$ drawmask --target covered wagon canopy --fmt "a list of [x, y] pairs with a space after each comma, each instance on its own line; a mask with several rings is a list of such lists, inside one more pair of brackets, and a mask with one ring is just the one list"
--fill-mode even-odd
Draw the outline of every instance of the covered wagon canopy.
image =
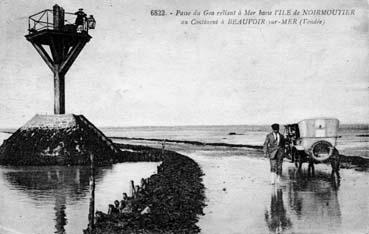
[[339, 120], [335, 118], [314, 118], [310, 119], [306, 119], [299, 122], [298, 121], [298, 126], [301, 139], [302, 138], [308, 138], [312, 137], [316, 138], [323, 137], [323, 138], [330, 137], [334, 137], [334, 138], [338, 137]]

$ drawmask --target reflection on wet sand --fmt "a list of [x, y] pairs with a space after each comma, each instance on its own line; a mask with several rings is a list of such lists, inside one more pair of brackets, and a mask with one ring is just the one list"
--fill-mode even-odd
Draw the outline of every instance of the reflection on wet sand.
[[[75, 202], [86, 197], [88, 191], [90, 171], [90, 167], [85, 167], [77, 166], [73, 167], [51, 166], [45, 167], [25, 167], [27, 168], [19, 167], [10, 168], [4, 174], [4, 176], [11, 186], [24, 193], [37, 202], [50, 201], [51, 199], [55, 199], [54, 209], [55, 211], [55, 233], [61, 234], [65, 232], [65, 226], [67, 223], [66, 209], [67, 203], [67, 199], [71, 202]], [[96, 174], [99, 178], [103, 176], [102, 170], [98, 170]]]
[[60, 234], [64, 234], [65, 232], [65, 228], [64, 228], [67, 223], [66, 215], [65, 211], [66, 207], [66, 199], [65, 195], [63, 195], [57, 194], [54, 208], [55, 212], [55, 217], [56, 215], [55, 222], [56, 220], [55, 229], [56, 229], [55, 233]]
[[[330, 174], [320, 172], [314, 177], [307, 177], [306, 175], [297, 173], [296, 168], [289, 168], [288, 173], [283, 179], [282, 185], [273, 186], [270, 201], [270, 209], [265, 211], [265, 219], [266, 225], [271, 233], [283, 233], [296, 232], [306, 230], [306, 226], [310, 226], [314, 232], [321, 233], [335, 233], [336, 230], [340, 230], [340, 226], [342, 222], [340, 205], [338, 199], [337, 193], [340, 184], [330, 178]], [[288, 207], [284, 206], [283, 196], [285, 196]]]
[[270, 211], [266, 210], [265, 213], [265, 220], [268, 228], [271, 233], [281, 233], [285, 230], [289, 229], [292, 225], [291, 219], [287, 217], [287, 213], [283, 202], [283, 193], [281, 188], [277, 187], [273, 187], [271, 196]]
[[298, 219], [302, 219], [307, 223], [314, 225], [314, 229], [319, 230], [321, 226], [323, 229], [329, 226], [332, 230], [339, 229], [341, 222], [341, 210], [337, 194], [340, 184], [330, 178], [329, 174], [321, 172], [314, 177], [311, 178], [297, 173], [295, 168], [290, 168], [288, 172], [289, 180], [288, 179], [287, 190], [288, 202], [291, 209], [296, 215]]

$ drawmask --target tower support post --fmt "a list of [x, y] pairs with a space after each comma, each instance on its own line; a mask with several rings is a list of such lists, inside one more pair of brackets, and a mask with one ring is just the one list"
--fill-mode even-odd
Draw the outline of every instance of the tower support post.
[[60, 72], [59, 69], [59, 65], [55, 65], [56, 67], [54, 71], [54, 114], [65, 114], [65, 77], [64, 73]]

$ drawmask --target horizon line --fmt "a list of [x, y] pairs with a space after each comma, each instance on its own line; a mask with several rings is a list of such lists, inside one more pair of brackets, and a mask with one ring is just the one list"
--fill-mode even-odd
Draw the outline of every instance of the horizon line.
[[[125, 126], [119, 125], [115, 126], [107, 125], [95, 125], [101, 128], [131, 128], [138, 127], [136, 128], [145, 127], [149, 128], [152, 127], [216, 127], [235, 126], [263, 126], [263, 127], [272, 125], [269, 123], [267, 124], [193, 124], [173, 125], [123, 125]], [[345, 125], [368, 125], [369, 128], [369, 123], [340, 123], [340, 126]], [[0, 131], [2, 130], [13, 129], [17, 129], [21, 127], [6, 127], [0, 126]], [[287, 124], [287, 123], [283, 123], [283, 124], [280, 123], [281, 126], [283, 126]], [[288, 124], [292, 124], [290, 123], [288, 123]]]

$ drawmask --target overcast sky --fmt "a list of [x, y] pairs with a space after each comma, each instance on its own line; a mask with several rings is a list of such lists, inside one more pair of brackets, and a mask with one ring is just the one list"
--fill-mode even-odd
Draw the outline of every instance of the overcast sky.
[[[66, 76], [66, 112], [84, 115], [98, 126], [223, 124], [268, 124], [272, 122], [288, 123], [307, 118], [320, 116], [337, 117], [344, 123], [368, 123], [369, 115], [369, 80], [368, 1], [334, 0], [287, 1], [279, 0], [266, 1], [254, 0], [245, 1], [150, 0], [140, 1], [107, 0], [92, 1], [0, 0], [0, 127], [20, 127], [36, 113], [53, 113], [53, 75], [36, 51], [24, 37], [27, 32], [28, 16], [58, 3], [67, 11], [73, 12], [82, 7], [87, 14], [93, 14], [98, 23], [96, 29], [90, 32], [92, 37]], [[330, 8], [356, 9], [356, 16], [327, 17], [325, 26], [265, 26], [179, 25], [180, 19], [173, 16], [159, 17], [150, 17], [150, 9], [178, 10], [235, 9], [248, 9], [309, 8], [313, 9]]]

